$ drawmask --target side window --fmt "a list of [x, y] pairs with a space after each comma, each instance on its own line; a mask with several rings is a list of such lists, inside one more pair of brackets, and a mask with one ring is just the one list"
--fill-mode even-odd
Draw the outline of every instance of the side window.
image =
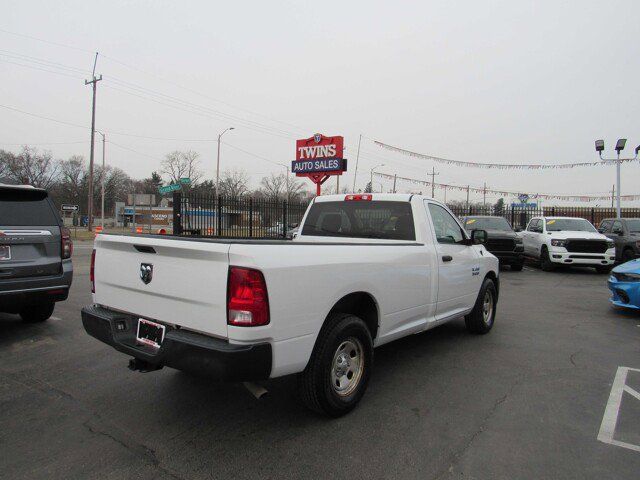
[[619, 234], [619, 235], [623, 234], [623, 229], [622, 224], [620, 221], [616, 221], [613, 223], [612, 232], [612, 233]]
[[459, 243], [465, 238], [461, 228], [457, 221], [442, 207], [432, 203], [428, 203], [428, 208], [431, 215], [437, 240], [440, 243], [452, 244]]
[[603, 233], [610, 233], [611, 229], [612, 222], [609, 220], [604, 220], [606, 221], [602, 221], [600, 225], [600, 231], [601, 229]]
[[529, 224], [527, 230], [531, 232], [535, 232], [539, 231], [538, 228], [540, 221], [539, 219], [532, 219]]

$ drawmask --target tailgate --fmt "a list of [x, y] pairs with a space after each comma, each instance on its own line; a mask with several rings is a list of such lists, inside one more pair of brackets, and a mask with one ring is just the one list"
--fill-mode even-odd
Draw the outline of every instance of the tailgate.
[[[94, 302], [103, 306], [151, 319], [220, 337], [227, 337], [226, 293], [227, 285], [229, 244], [168, 238], [98, 235], [95, 242], [96, 253], [95, 264], [95, 289]], [[147, 284], [142, 277], [143, 270], [153, 272]]]
[[0, 227], [0, 246], [4, 247], [3, 254], [0, 258], [0, 279], [5, 278], [15, 279], [22, 278], [60, 275], [62, 268], [61, 251], [61, 236], [59, 227]]

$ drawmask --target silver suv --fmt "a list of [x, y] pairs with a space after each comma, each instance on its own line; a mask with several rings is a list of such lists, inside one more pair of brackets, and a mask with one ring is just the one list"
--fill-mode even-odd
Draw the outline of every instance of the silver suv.
[[53, 313], [55, 302], [66, 300], [72, 281], [73, 270], [71, 258], [73, 246], [68, 229], [64, 227], [54, 205], [46, 191], [27, 186], [10, 186], [0, 184], [0, 312], [19, 314], [25, 322], [41, 322], [47, 320]]

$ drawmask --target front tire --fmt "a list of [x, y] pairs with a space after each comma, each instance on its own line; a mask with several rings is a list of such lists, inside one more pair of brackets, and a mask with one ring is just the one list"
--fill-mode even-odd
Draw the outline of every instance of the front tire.
[[635, 257], [633, 250], [629, 248], [627, 248], [623, 251], [622, 258], [622, 263], [625, 263], [634, 259]]
[[36, 323], [43, 322], [49, 319], [53, 313], [55, 305], [53, 302], [46, 302], [44, 303], [39, 303], [25, 307], [19, 312], [19, 314], [23, 321], [27, 323]]
[[369, 330], [361, 318], [349, 314], [335, 314], [330, 317], [321, 330], [307, 367], [298, 377], [298, 390], [303, 403], [312, 410], [333, 417], [339, 417], [353, 410], [365, 393], [373, 365], [373, 342]]
[[612, 266], [606, 265], [602, 265], [600, 266], [596, 266], [595, 269], [598, 274], [606, 274], [610, 272], [612, 268]]
[[465, 318], [465, 323], [469, 332], [477, 334], [486, 334], [492, 329], [495, 319], [497, 303], [497, 292], [494, 281], [490, 278], [485, 278], [472, 311]]
[[548, 272], [555, 270], [555, 266], [551, 260], [549, 256], [549, 252], [547, 248], [543, 247], [541, 251], [540, 261], [540, 265], [542, 270]]
[[511, 270], [514, 271], [521, 271], [523, 270], [524, 262], [517, 262], [519, 263], [515, 263], [511, 264]]

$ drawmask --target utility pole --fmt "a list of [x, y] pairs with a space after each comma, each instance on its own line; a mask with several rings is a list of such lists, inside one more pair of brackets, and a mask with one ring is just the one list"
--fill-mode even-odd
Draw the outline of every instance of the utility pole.
[[393, 191], [393, 193], [396, 193], [396, 188], [397, 174], [394, 174]]
[[469, 195], [470, 187], [468, 184], [467, 188], [466, 201], [466, 207], [468, 210], [469, 206]]
[[85, 80], [85, 85], [91, 84], [93, 93], [92, 100], [92, 111], [91, 134], [90, 161], [89, 170], [88, 206], [88, 222], [87, 227], [89, 232], [92, 232], [93, 222], [93, 176], [94, 160], [95, 126], [96, 93], [97, 82], [102, 80], [102, 75], [96, 77], [95, 72], [98, 56], [98, 52], [96, 52], [92, 74], [92, 81]]
[[354, 173], [353, 188], [353, 193], [355, 193], [358, 165], [360, 148], [361, 142], [362, 134], [360, 134], [359, 137], [357, 152], [355, 169]]
[[487, 190], [486, 186], [486, 182], [484, 182], [483, 195], [483, 207], [486, 207], [486, 190]]
[[446, 204], [446, 201], [447, 189], [446, 185], [443, 185], [444, 193], [444, 202], [442, 202]]
[[612, 187], [611, 207], [613, 210], [614, 206], [615, 188], [615, 183]]
[[431, 193], [431, 197], [434, 198], [435, 196], [435, 176], [441, 174], [438, 172], [437, 174], [435, 171], [435, 167], [432, 167], [432, 173], [427, 173], [427, 176], [431, 176], [431, 188], [432, 192]]
[[621, 219], [621, 163], [624, 161], [636, 161], [638, 158], [638, 154], [640, 151], [640, 144], [635, 150], [635, 156], [632, 158], [620, 158], [620, 152], [626, 147], [626, 139], [620, 138], [617, 142], [615, 148], [618, 157], [614, 159], [607, 159], [602, 157], [602, 153], [604, 150], [604, 141], [601, 139], [595, 141], [595, 149], [601, 159], [606, 162], [616, 164], [616, 186], [614, 187], [616, 200], [616, 217]]

